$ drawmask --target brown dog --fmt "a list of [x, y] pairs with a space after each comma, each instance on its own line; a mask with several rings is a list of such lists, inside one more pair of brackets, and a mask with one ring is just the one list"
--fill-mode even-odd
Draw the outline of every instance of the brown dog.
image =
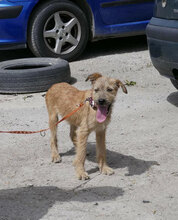
[[49, 115], [49, 124], [51, 132], [51, 140], [52, 162], [60, 162], [61, 160], [58, 150], [57, 143], [56, 130], [57, 132], [56, 124], [58, 120], [58, 114], [63, 117], [75, 109], [77, 104], [84, 102], [88, 97], [92, 97], [92, 104], [87, 102], [80, 110], [67, 119], [70, 125], [70, 137], [73, 142], [76, 149], [76, 157], [74, 163], [78, 179], [88, 179], [89, 177], [84, 168], [84, 164], [86, 155], [86, 144], [88, 136], [92, 131], [96, 131], [96, 139], [97, 159], [99, 166], [100, 172], [105, 174], [110, 175], [114, 173], [113, 169], [107, 166], [106, 159], [105, 133], [111, 117], [112, 107], [119, 87], [121, 87], [124, 93], [127, 93], [127, 90], [123, 83], [119, 80], [105, 77], [98, 73], [90, 74], [86, 80], [90, 80], [92, 83], [92, 89], [90, 90], [81, 91], [74, 87], [66, 83], [59, 83], [52, 86], [49, 90], [46, 95], [46, 102]]

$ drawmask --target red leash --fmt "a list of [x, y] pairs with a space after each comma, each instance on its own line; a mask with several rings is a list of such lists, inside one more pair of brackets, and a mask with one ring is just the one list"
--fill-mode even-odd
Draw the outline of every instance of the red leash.
[[[41, 135], [43, 131], [44, 132], [50, 129], [51, 128], [45, 128], [47, 129], [43, 129], [36, 131], [0, 131], [0, 133], [4, 133], [17, 134], [28, 134], [41, 133]], [[79, 104], [79, 106], [71, 112], [62, 118], [62, 119], [57, 122], [55, 126], [56, 126], [60, 123], [68, 118], [78, 111], [85, 103], [86, 101], [90, 101], [90, 98], [86, 99], [83, 103]]]

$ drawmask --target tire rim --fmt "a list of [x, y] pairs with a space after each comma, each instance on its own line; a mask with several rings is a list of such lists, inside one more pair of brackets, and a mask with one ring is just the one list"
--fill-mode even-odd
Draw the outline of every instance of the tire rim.
[[44, 26], [43, 35], [46, 46], [50, 49], [53, 53], [62, 55], [70, 53], [75, 50], [79, 43], [81, 38], [81, 27], [79, 22], [77, 18], [71, 13], [67, 11], [58, 11], [51, 15], [46, 22]]

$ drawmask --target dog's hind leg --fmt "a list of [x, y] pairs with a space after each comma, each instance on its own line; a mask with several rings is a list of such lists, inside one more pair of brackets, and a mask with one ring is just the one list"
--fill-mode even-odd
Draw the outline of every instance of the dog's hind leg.
[[58, 151], [57, 140], [57, 128], [56, 124], [58, 120], [58, 114], [54, 111], [50, 114], [49, 112], [49, 124], [51, 135], [51, 140], [50, 138], [51, 146], [52, 162], [59, 163], [57, 162], [61, 162], [61, 159]]
[[70, 127], [70, 137], [75, 147], [76, 147], [77, 137], [76, 132], [76, 128], [77, 130], [76, 126], [72, 125]]

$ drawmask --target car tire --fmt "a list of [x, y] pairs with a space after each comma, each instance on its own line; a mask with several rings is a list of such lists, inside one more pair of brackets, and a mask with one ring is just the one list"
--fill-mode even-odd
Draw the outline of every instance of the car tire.
[[70, 68], [68, 62], [64, 60], [60, 59], [48, 58], [28, 58], [20, 59], [0, 62], [0, 93], [7, 94], [30, 93], [39, 92], [43, 92], [49, 89], [53, 84], [61, 82], [70, 82], [71, 80]]
[[88, 23], [85, 15], [81, 9], [75, 4], [67, 0], [57, 1], [59, 0], [52, 0], [38, 6], [32, 14], [30, 24], [28, 30], [28, 45], [31, 50], [35, 56], [58, 57], [70, 61], [75, 59], [82, 53], [85, 48], [88, 41], [89, 32]]
[[176, 89], [178, 89], [178, 80], [173, 79], [169, 79], [171, 80], [171, 82]]

